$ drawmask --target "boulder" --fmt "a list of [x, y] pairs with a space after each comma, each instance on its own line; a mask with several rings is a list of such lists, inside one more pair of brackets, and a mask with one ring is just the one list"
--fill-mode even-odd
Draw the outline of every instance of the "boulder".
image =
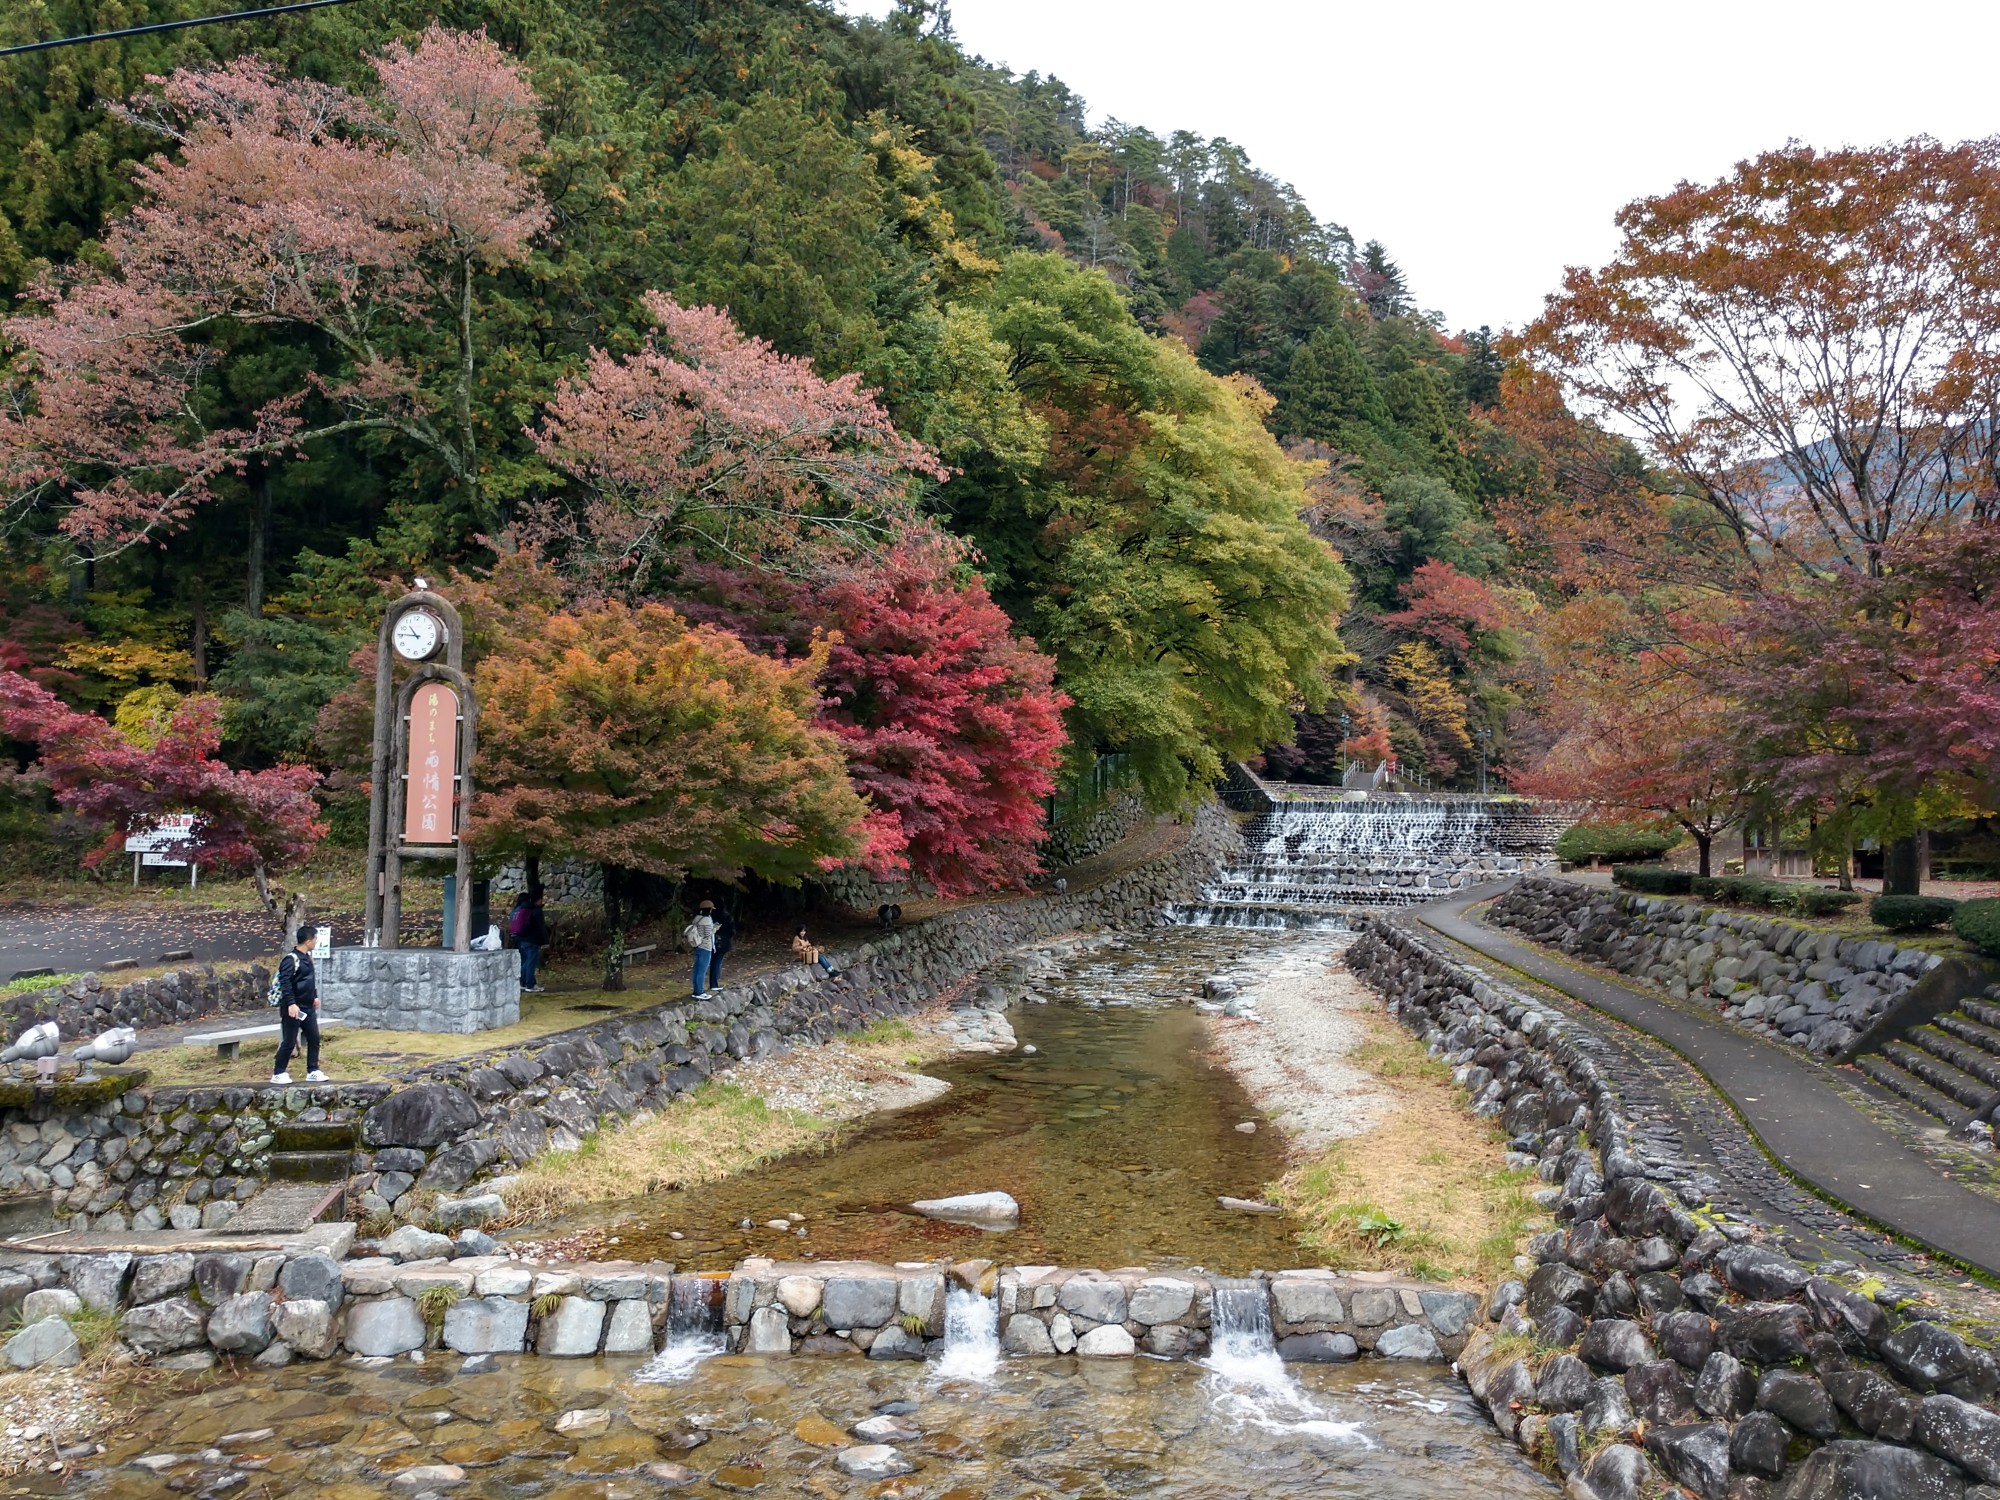
[[893, 1447], [881, 1444], [862, 1444], [840, 1450], [833, 1459], [840, 1469], [851, 1477], [863, 1480], [883, 1480], [914, 1472], [915, 1467]]
[[1713, 1351], [1715, 1331], [1713, 1320], [1704, 1314], [1688, 1308], [1655, 1316], [1654, 1326], [1662, 1354], [1695, 1371], [1703, 1369]]
[[1636, 1364], [1626, 1371], [1625, 1382], [1628, 1396], [1636, 1415], [1649, 1424], [1662, 1425], [1695, 1420], [1692, 1393], [1693, 1381], [1684, 1368], [1675, 1361], [1663, 1359]]
[[788, 1276], [778, 1280], [776, 1292], [778, 1301], [792, 1317], [808, 1317], [821, 1303], [821, 1283], [817, 1278], [808, 1276]]
[[1835, 1441], [1814, 1450], [1790, 1475], [1780, 1492], [1781, 1500], [1962, 1500], [1966, 1489], [1961, 1473], [1945, 1460], [1919, 1450], [1875, 1442]]
[[1622, 1372], [1657, 1358], [1657, 1353], [1651, 1341], [1636, 1323], [1620, 1319], [1598, 1319], [1586, 1328], [1578, 1348], [1578, 1355], [1588, 1363], [1599, 1368]]
[[775, 1305], [755, 1310], [747, 1325], [742, 1350], [745, 1354], [789, 1354], [793, 1345], [784, 1309]]
[[1949, 1459], [1987, 1484], [2000, 1484], [2000, 1416], [1951, 1395], [1938, 1394], [1925, 1397], [1920, 1406], [1915, 1434], [1917, 1441], [1932, 1452]]
[[[1172, 1278], [1153, 1277], [1142, 1282], [1133, 1291], [1129, 1300], [1128, 1315], [1133, 1321], [1149, 1325], [1177, 1322], [1187, 1316], [1192, 1307], [1195, 1289], [1192, 1283]], [[1293, 1316], [1285, 1311], [1285, 1304], [1280, 1293], [1279, 1317], [1288, 1322], [1341, 1321], [1343, 1317], [1337, 1295], [1333, 1299], [1334, 1312], [1329, 1316]], [[1301, 1308], [1321, 1305], [1298, 1302], [1293, 1305]], [[1313, 1283], [1295, 1282], [1288, 1285], [1305, 1286]]]
[[613, 1302], [606, 1326], [604, 1349], [605, 1354], [651, 1353], [654, 1349], [654, 1334], [650, 1305], [646, 1300], [634, 1298]]
[[272, 1307], [272, 1325], [276, 1338], [300, 1356], [312, 1359], [322, 1359], [332, 1356], [337, 1341], [333, 1304], [313, 1298], [294, 1298], [289, 1296]]
[[473, 1297], [459, 1299], [446, 1310], [442, 1339], [445, 1347], [462, 1354], [519, 1353], [525, 1346], [530, 1307], [527, 1303], [499, 1297]]
[[879, 1328], [892, 1322], [897, 1316], [900, 1288], [896, 1278], [881, 1276], [835, 1276], [825, 1281], [821, 1295], [822, 1316], [827, 1326], [836, 1330]]
[[1054, 1355], [1056, 1351], [1047, 1326], [1031, 1313], [1017, 1313], [1008, 1319], [1002, 1334], [1002, 1345], [1007, 1353], [1024, 1356], [1043, 1356]]
[[192, 1280], [194, 1260], [192, 1254], [181, 1252], [143, 1257], [135, 1262], [130, 1292], [131, 1303], [140, 1305], [180, 1294], [188, 1288]]
[[7, 1340], [4, 1353], [7, 1366], [13, 1369], [66, 1368], [76, 1366], [81, 1360], [80, 1344], [66, 1320], [58, 1315], [49, 1315], [29, 1323]]
[[433, 1211], [432, 1222], [441, 1229], [461, 1229], [483, 1225], [503, 1217], [507, 1208], [500, 1195], [492, 1192], [463, 1198], [439, 1200]]
[[914, 1202], [910, 1206], [914, 1212], [931, 1219], [970, 1226], [993, 1232], [1012, 1230], [1019, 1226], [1020, 1212], [1018, 1202], [1009, 1194], [997, 1190]]
[[1738, 1470], [1777, 1479], [1783, 1472], [1791, 1436], [1783, 1421], [1770, 1412], [1760, 1410], [1749, 1414], [1736, 1424], [1730, 1439], [1730, 1460]]
[[1581, 1359], [1569, 1354], [1557, 1354], [1543, 1365], [1536, 1388], [1535, 1396], [1537, 1403], [1547, 1411], [1556, 1413], [1580, 1411], [1589, 1396], [1594, 1377]]
[[427, 1152], [480, 1125], [480, 1111], [468, 1091], [445, 1083], [425, 1083], [399, 1091], [371, 1107], [361, 1119], [362, 1143], [372, 1148], [402, 1146]]
[[1757, 1384], [1754, 1374], [1737, 1359], [1725, 1352], [1716, 1351], [1705, 1363], [1696, 1382], [1693, 1394], [1695, 1405], [1710, 1417], [1733, 1421], [1747, 1413], [1755, 1404]]
[[1838, 1435], [1840, 1424], [1833, 1400], [1823, 1385], [1810, 1373], [1789, 1369], [1773, 1369], [1765, 1372], [1759, 1383], [1756, 1400], [1757, 1407], [1777, 1416], [1808, 1436], [1827, 1439]]
[[1655, 1426], [1646, 1433], [1645, 1446], [1672, 1478], [1706, 1500], [1723, 1500], [1728, 1489], [1731, 1429], [1723, 1422]]
[[84, 1306], [101, 1311], [115, 1311], [124, 1303], [126, 1286], [133, 1262], [133, 1255], [123, 1252], [101, 1254], [84, 1254], [65, 1256], [58, 1262], [64, 1281], [80, 1298]]
[[1794, 1304], [1752, 1311], [1746, 1310], [1731, 1317], [1721, 1330], [1724, 1349], [1746, 1363], [1761, 1367], [1781, 1365], [1806, 1357], [1811, 1329], [1807, 1310]]
[[900, 1326], [892, 1325], [878, 1331], [867, 1347], [868, 1357], [873, 1360], [908, 1359], [922, 1359], [924, 1355], [924, 1342], [921, 1336], [912, 1334]]
[[1638, 1500], [1653, 1481], [1653, 1470], [1644, 1452], [1627, 1444], [1615, 1443], [1600, 1450], [1583, 1470], [1583, 1479], [1589, 1494], [1597, 1500]]
[[310, 1300], [336, 1307], [342, 1299], [344, 1291], [339, 1261], [322, 1252], [315, 1252], [288, 1259], [279, 1272], [278, 1285], [287, 1300]]
[[20, 1305], [19, 1312], [21, 1323], [30, 1324], [51, 1317], [65, 1320], [82, 1309], [84, 1303], [77, 1293], [62, 1287], [46, 1287], [27, 1292]]
[[343, 1340], [350, 1352], [366, 1357], [394, 1356], [422, 1348], [426, 1340], [426, 1326], [415, 1300], [401, 1296], [390, 1296], [378, 1299], [353, 1303], [346, 1310]]
[[482, 1137], [450, 1146], [436, 1152], [422, 1171], [415, 1185], [420, 1188], [443, 1193], [457, 1192], [500, 1155], [500, 1144], [489, 1137]]
[[1281, 1359], [1288, 1363], [1340, 1363], [1358, 1358], [1359, 1346], [1348, 1334], [1322, 1332], [1289, 1335], [1277, 1341], [1277, 1351]]
[[202, 1308], [188, 1297], [175, 1297], [128, 1310], [119, 1320], [118, 1333], [122, 1341], [139, 1353], [157, 1356], [194, 1348], [205, 1343], [206, 1318]]
[[1377, 1339], [1375, 1352], [1382, 1357], [1436, 1362], [1445, 1359], [1442, 1351], [1430, 1329], [1423, 1324], [1407, 1324], [1385, 1330]]
[[273, 1341], [272, 1299], [269, 1293], [259, 1291], [236, 1294], [215, 1307], [210, 1316], [207, 1333], [208, 1341], [212, 1347], [223, 1353], [258, 1354]]
[[569, 1358], [591, 1356], [597, 1354], [605, 1320], [605, 1304], [581, 1296], [564, 1296], [555, 1310], [542, 1318], [536, 1347], [543, 1356]]
[[1124, 1287], [1116, 1280], [1080, 1274], [1069, 1277], [1058, 1291], [1058, 1304], [1064, 1311], [1103, 1324], [1123, 1324], [1127, 1315], [1127, 1299]]
[[1590, 1311], [1598, 1289], [1597, 1282], [1559, 1261], [1537, 1267], [1530, 1277], [1527, 1289], [1526, 1307], [1529, 1316], [1540, 1325], [1556, 1307], [1564, 1307], [1581, 1315]]
[[1133, 1356], [1136, 1351], [1135, 1341], [1125, 1328], [1117, 1324], [1107, 1324], [1087, 1331], [1077, 1342], [1076, 1352], [1080, 1357], [1095, 1358], [1116, 1358]]
[[381, 1242], [381, 1253], [400, 1262], [420, 1260], [449, 1259], [453, 1251], [452, 1241], [447, 1237], [412, 1224], [398, 1227]]
[[1947, 1329], [1925, 1321], [1916, 1321], [1883, 1339], [1880, 1357], [1906, 1382], [1921, 1391], [1928, 1392], [1974, 1374], [1976, 1364], [1971, 1350], [1958, 1336]]
[[1750, 1245], [1734, 1245], [1717, 1253], [1712, 1259], [1717, 1271], [1731, 1288], [1754, 1300], [1765, 1301], [1783, 1300], [1801, 1292], [1811, 1278], [1805, 1269], [1785, 1256], [1761, 1247]]

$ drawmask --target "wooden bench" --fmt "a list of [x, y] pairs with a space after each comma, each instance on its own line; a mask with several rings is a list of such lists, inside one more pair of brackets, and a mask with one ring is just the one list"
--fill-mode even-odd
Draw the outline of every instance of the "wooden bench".
[[[276, 1022], [224, 1031], [190, 1034], [183, 1039], [182, 1045], [197, 1046], [214, 1044], [218, 1059], [229, 1060], [237, 1058], [240, 1045], [244, 1040], [265, 1037], [277, 1037], [281, 1031], [281, 1024]], [[338, 1023], [336, 1018], [323, 1015], [318, 1019], [321, 1028]]]
[[622, 963], [628, 964], [650, 957], [656, 950], [657, 944], [647, 944], [628, 947], [623, 951]]

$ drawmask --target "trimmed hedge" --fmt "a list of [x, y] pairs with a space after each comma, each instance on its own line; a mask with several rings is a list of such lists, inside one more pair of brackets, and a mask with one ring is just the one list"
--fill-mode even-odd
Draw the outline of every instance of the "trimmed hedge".
[[1802, 916], [1811, 917], [1832, 916], [1859, 903], [1863, 897], [1858, 892], [1812, 886], [1797, 886], [1793, 890], [1792, 905]]
[[1950, 922], [1960, 903], [1953, 899], [1931, 896], [1886, 894], [1875, 897], [1870, 906], [1870, 916], [1875, 925], [1895, 932], [1916, 932], [1940, 927]]
[[1565, 830], [1553, 846], [1557, 858], [1567, 863], [1584, 863], [1596, 859], [1607, 859], [1617, 862], [1656, 858], [1674, 848], [1680, 841], [1679, 831], [1667, 832], [1634, 823], [1602, 824], [1578, 823]]
[[1693, 893], [1704, 899], [1770, 909], [1782, 909], [1791, 906], [1792, 887], [1767, 879], [1743, 876], [1697, 877], [1693, 881]]
[[1656, 895], [1684, 895], [1691, 893], [1694, 877], [1690, 872], [1659, 866], [1627, 866], [1615, 866], [1612, 872], [1614, 884], [1624, 888]]
[[1989, 955], [2000, 957], [2000, 898], [1982, 898], [1960, 902], [1951, 917], [1952, 929], [1960, 938]]

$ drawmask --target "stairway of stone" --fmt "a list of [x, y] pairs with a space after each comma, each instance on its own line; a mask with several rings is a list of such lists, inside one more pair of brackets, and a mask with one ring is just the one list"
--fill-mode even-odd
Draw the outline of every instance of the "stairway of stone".
[[1988, 1000], [1966, 999], [1959, 1006], [1855, 1059], [1855, 1067], [1878, 1083], [1957, 1130], [1983, 1111], [2000, 1093], [2000, 1005]]
[[292, 1122], [275, 1127], [267, 1177], [273, 1182], [314, 1183], [344, 1183], [351, 1173], [353, 1156], [359, 1145], [357, 1122]]

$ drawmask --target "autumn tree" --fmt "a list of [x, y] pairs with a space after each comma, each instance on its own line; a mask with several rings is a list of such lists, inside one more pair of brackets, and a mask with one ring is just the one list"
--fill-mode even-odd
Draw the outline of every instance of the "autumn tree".
[[777, 663], [713, 627], [693, 625], [662, 604], [610, 601], [586, 609], [523, 612], [521, 628], [479, 661], [474, 677], [481, 704], [480, 791], [471, 837], [484, 850], [573, 855], [605, 866], [604, 902], [614, 947], [606, 987], [622, 984], [615, 956], [623, 933], [623, 872], [636, 869], [680, 881], [690, 876], [735, 879], [747, 873], [788, 884], [865, 852], [867, 808], [848, 782], [839, 739], [811, 725], [825, 649], [796, 663]]
[[[0, 482], [15, 503], [59, 496], [66, 530], [101, 554], [187, 522], [221, 479], [342, 433], [375, 433], [442, 466], [476, 524], [494, 524], [481, 419], [474, 409], [481, 354], [481, 297], [496, 270], [522, 262], [550, 217], [526, 164], [541, 145], [536, 96], [521, 73], [488, 38], [431, 27], [414, 47], [391, 43], [373, 61], [378, 87], [368, 95], [277, 74], [255, 59], [175, 73], [126, 112], [176, 149], [139, 169], [137, 206], [106, 229], [101, 269], [79, 265], [50, 275], [31, 293], [45, 309], [9, 320], [14, 398], [0, 413]], [[244, 330], [289, 329], [326, 351], [323, 361], [294, 364], [286, 381], [235, 422], [216, 425], [216, 380], [227, 380]]]
[[1617, 217], [1625, 238], [1615, 259], [1598, 270], [1574, 268], [1520, 343], [1529, 360], [1558, 377], [1580, 413], [1641, 436], [1675, 491], [1711, 509], [1750, 559], [1772, 558], [1813, 569], [1835, 562], [1873, 572], [1892, 541], [1992, 510], [2000, 432], [2000, 139], [1946, 146], [1922, 136], [1893, 146], [1823, 152], [1795, 143], [1742, 163], [1727, 178], [1631, 203]]
[[523, 536], [594, 587], [627, 591], [668, 587], [679, 567], [701, 558], [736, 563], [797, 562], [803, 548], [877, 551], [896, 540], [916, 519], [915, 482], [946, 475], [933, 452], [901, 434], [856, 374], [825, 381], [806, 362], [739, 333], [721, 310], [686, 307], [654, 291], [644, 299], [658, 330], [643, 349], [625, 358], [595, 350], [582, 374], [560, 384], [534, 437], [543, 455], [587, 491], [580, 505], [549, 505], [523, 527]]
[[143, 733], [131, 738], [100, 717], [74, 710], [24, 675], [0, 671], [0, 735], [34, 746], [36, 767], [60, 806], [104, 830], [103, 842], [84, 859], [90, 869], [120, 854], [124, 837], [152, 826], [168, 813], [196, 815], [189, 851], [196, 864], [223, 873], [251, 872], [268, 907], [268, 873], [301, 864], [325, 833], [312, 793], [321, 778], [310, 768], [293, 764], [260, 771], [234, 770], [214, 756], [221, 741], [222, 704], [209, 694], [182, 698]]

